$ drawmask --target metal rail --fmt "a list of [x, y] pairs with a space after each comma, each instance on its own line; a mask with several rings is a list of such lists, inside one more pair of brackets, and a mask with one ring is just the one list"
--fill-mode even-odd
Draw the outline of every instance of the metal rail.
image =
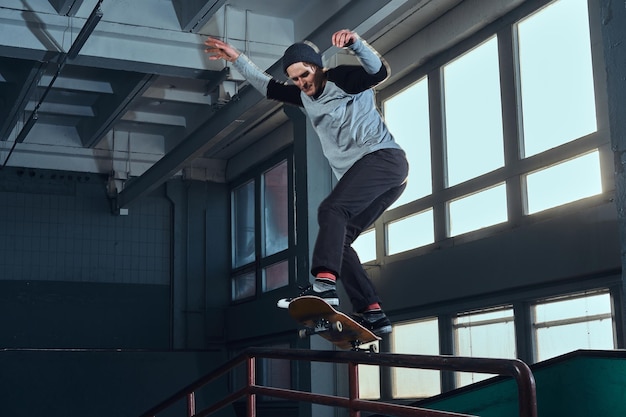
[[[380, 353], [372, 354], [361, 352], [335, 351], [320, 351], [288, 349], [250, 348], [210, 373], [184, 388], [139, 417], [156, 417], [161, 412], [183, 399], [187, 401], [187, 417], [205, 417], [243, 397], [247, 400], [246, 417], [256, 417], [256, 395], [263, 395], [297, 401], [304, 401], [323, 405], [347, 408], [351, 417], [359, 417], [361, 411], [385, 413], [401, 417], [476, 417], [469, 415], [375, 401], [360, 399], [358, 385], [358, 364], [411, 368], [486, 373], [512, 377], [517, 382], [519, 417], [537, 417], [536, 391], [534, 377], [529, 367], [522, 361], [515, 359], [497, 359], [445, 356], [413, 355]], [[349, 380], [349, 397], [343, 397], [256, 385], [256, 358], [279, 359], [297, 361], [340, 363], [348, 364]], [[247, 374], [246, 386], [203, 410], [196, 411], [195, 392], [243, 363], [246, 363]]]

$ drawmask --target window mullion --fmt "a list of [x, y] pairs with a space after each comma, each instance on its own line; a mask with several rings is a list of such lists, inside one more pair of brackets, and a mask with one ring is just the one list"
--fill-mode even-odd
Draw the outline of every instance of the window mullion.
[[432, 189], [433, 198], [434, 240], [438, 242], [445, 240], [448, 234], [448, 216], [446, 210], [445, 202], [442, 198], [445, 187], [445, 162], [444, 129], [443, 94], [442, 79], [441, 68], [437, 69], [428, 74], [428, 86], [431, 139]]

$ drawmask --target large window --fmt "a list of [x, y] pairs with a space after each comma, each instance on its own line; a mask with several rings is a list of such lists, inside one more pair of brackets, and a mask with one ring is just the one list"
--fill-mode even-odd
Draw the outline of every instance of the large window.
[[[437, 318], [427, 318], [422, 320], [397, 324], [393, 326], [393, 331], [391, 337], [393, 353], [431, 355], [439, 355], [439, 331]], [[392, 368], [392, 394], [394, 398], [424, 398], [439, 394], [441, 390], [440, 371], [431, 370], [400, 368]]]
[[[517, 9], [537, 7], [522, 18], [507, 16], [477, 37], [445, 52], [414, 72], [414, 77], [400, 86], [392, 86], [393, 93], [382, 92], [384, 117], [394, 137], [407, 153], [411, 170], [407, 187], [401, 198], [382, 217], [357, 249], [371, 262], [384, 265], [387, 260], [374, 257], [406, 257], [444, 249], [508, 229], [533, 224], [597, 204], [601, 194], [610, 190], [600, 170], [613, 171], [602, 164], [611, 162], [610, 143], [602, 109], [597, 112], [595, 85], [587, 0], [557, 0]], [[457, 356], [521, 359], [534, 363], [579, 349], [613, 349], [617, 346], [613, 301], [622, 299], [621, 290], [604, 289], [563, 295], [567, 290], [546, 296], [547, 287], [494, 296], [493, 304], [477, 305], [474, 296], [462, 301], [463, 307], [442, 305], [439, 318], [396, 323], [390, 338], [393, 353], [439, 354], [439, 350]], [[463, 372], [452, 373], [394, 368], [390, 370], [368, 370], [368, 382], [382, 380], [393, 398], [420, 398], [487, 379], [493, 375]], [[443, 256], [434, 256], [424, 262], [427, 279], [440, 279], [428, 260], [449, 261]], [[526, 241], [516, 246], [522, 259]], [[431, 314], [430, 305], [414, 306]], [[424, 271], [415, 271], [416, 278], [423, 278]], [[485, 269], [489, 261], [490, 252], [485, 254]], [[428, 284], [421, 280], [414, 290]], [[498, 279], [511, 279], [504, 272]], [[462, 255], [477, 254], [470, 249]]]
[[[454, 327], [455, 355], [470, 357], [499, 358], [507, 358], [512, 359], [516, 358], [515, 330], [513, 309], [509, 307], [505, 307], [492, 310], [473, 312], [461, 314], [454, 319]], [[458, 372], [456, 376], [456, 383], [457, 387], [480, 381], [494, 375]]]
[[577, 139], [593, 132], [597, 129], [588, 18], [586, 0], [559, 0], [536, 13], [522, 20], [517, 26], [519, 45], [519, 70], [521, 94], [523, 142], [524, 156], [528, 157]]
[[406, 151], [411, 166], [407, 190], [384, 218], [384, 236], [377, 236], [378, 246], [387, 250], [377, 256], [389, 256], [427, 246], [438, 247], [437, 242], [447, 239], [495, 226], [500, 230], [514, 217], [517, 221], [524, 216], [535, 216], [541, 212], [601, 194], [603, 190], [600, 161], [609, 139], [598, 133], [587, 0], [557, 0], [523, 18], [508, 25], [435, 67], [417, 81], [383, 101], [385, 120], [398, 142]]
[[608, 291], [601, 292], [576, 294], [543, 301], [534, 305], [532, 309], [532, 321], [534, 341], [534, 351], [537, 361], [548, 359], [578, 349], [615, 349], [614, 329], [611, 299]]
[[239, 267], [254, 261], [256, 249], [255, 240], [255, 182], [252, 180], [236, 188], [232, 193], [232, 233], [234, 242], [233, 249], [233, 267]]
[[497, 38], [493, 37], [484, 43], [442, 67], [443, 76], [445, 131], [445, 156], [447, 172], [447, 185], [452, 186], [476, 177], [501, 167], [504, 163], [501, 98], [498, 58]]
[[293, 192], [290, 186], [291, 159], [282, 159], [277, 163], [266, 168], [252, 178], [234, 188], [231, 193], [232, 233], [232, 264], [233, 272], [231, 282], [233, 301], [254, 298], [259, 292], [267, 292], [288, 285], [291, 265], [289, 255], [290, 235], [289, 231], [293, 226], [293, 203]]
[[428, 92], [428, 79], [424, 78], [384, 102], [385, 121], [395, 139], [405, 150], [410, 167], [406, 190], [391, 207], [396, 207], [419, 198], [429, 195], [432, 191], [430, 145], [430, 130]]

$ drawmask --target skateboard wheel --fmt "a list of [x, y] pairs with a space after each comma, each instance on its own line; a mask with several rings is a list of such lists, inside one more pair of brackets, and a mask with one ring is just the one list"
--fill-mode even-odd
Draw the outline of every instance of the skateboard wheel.
[[298, 334], [299, 338], [303, 339], [308, 337], [308, 334], [306, 329], [300, 329], [298, 332]]
[[331, 327], [333, 328], [331, 329], [337, 332], [342, 332], [343, 328], [343, 326], [341, 322], [339, 321], [335, 321], [337, 322], [333, 322]]

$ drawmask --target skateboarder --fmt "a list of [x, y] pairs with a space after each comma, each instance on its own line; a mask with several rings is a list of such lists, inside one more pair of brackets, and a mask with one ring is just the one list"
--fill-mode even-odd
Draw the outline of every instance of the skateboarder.
[[[315, 278], [312, 284], [303, 291], [300, 295], [317, 295], [333, 305], [339, 305], [335, 281], [341, 280], [355, 310], [354, 318], [378, 335], [391, 332], [391, 324], [381, 307], [381, 302], [355, 251], [351, 246], [352, 242], [378, 218], [403, 192], [408, 173], [408, 164], [404, 152], [394, 140], [376, 107], [373, 88], [388, 77], [387, 64], [357, 33], [349, 30], [339, 30], [332, 35], [332, 45], [349, 49], [359, 60], [361, 65], [342, 65], [328, 69], [324, 69], [321, 55], [315, 46], [306, 42], [295, 43], [286, 50], [282, 58], [283, 69], [291, 83], [279, 82], [261, 70], [247, 57], [225, 42], [210, 37], [204, 42], [209, 59], [223, 59], [230, 62], [253, 86], [268, 98], [303, 107], [321, 141], [322, 149], [338, 181], [331, 193], [318, 207], [319, 230], [312, 257], [311, 273]], [[277, 306], [287, 308], [292, 298], [280, 299]]]

